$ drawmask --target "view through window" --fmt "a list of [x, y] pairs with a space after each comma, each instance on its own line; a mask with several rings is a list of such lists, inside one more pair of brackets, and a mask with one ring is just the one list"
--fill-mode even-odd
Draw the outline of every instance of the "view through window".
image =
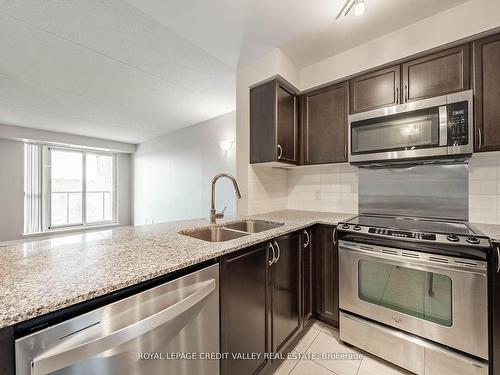
[[70, 150], [50, 149], [50, 228], [110, 222], [114, 220], [115, 164], [115, 155], [109, 155]]

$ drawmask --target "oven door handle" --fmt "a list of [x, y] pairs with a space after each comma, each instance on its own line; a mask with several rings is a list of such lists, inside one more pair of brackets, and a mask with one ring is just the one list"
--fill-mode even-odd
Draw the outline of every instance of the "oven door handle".
[[[364, 258], [383, 259], [397, 265], [405, 265], [419, 267], [423, 269], [436, 269], [449, 270], [486, 275], [486, 267], [474, 269], [474, 268], [463, 265], [444, 263], [403, 256], [387, 253], [391, 251], [394, 252], [394, 249], [379, 246], [375, 247], [368, 245], [358, 244], [354, 245], [341, 241], [339, 244], [339, 255], [345, 254], [354, 253], [363, 256]], [[375, 250], [380, 248], [381, 252]], [[437, 254], [436, 257], [440, 257]]]
[[[175, 318], [195, 306], [203, 300], [216, 289], [216, 283], [214, 278], [201, 283], [196, 283], [186, 288], [196, 287], [196, 290], [180, 301], [156, 313], [125, 327], [103, 336], [69, 347], [67, 342], [59, 345], [45, 353], [40, 355], [32, 360], [31, 365], [31, 375], [45, 375], [66, 367], [120, 345], [151, 331], [156, 328]], [[84, 336], [86, 331], [81, 331]], [[74, 340], [78, 339], [75, 335]]]
[[495, 245], [497, 256], [497, 263], [496, 272], [497, 274], [500, 273], [500, 245], [496, 244], [498, 245]]

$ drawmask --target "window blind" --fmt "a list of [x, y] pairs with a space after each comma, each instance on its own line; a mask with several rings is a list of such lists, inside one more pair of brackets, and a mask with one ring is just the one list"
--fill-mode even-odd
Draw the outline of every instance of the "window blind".
[[25, 144], [24, 151], [24, 169], [25, 167], [24, 174], [25, 178], [24, 183], [24, 234], [37, 233], [42, 231], [42, 154], [42, 148], [40, 145], [32, 144]]

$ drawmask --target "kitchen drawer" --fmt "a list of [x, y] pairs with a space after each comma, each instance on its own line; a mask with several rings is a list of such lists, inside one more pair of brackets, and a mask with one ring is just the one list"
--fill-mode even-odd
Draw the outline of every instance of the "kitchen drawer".
[[346, 342], [417, 374], [422, 375], [488, 375], [488, 364], [462, 355], [428, 341], [392, 328], [386, 327], [343, 312], [340, 312], [340, 339]]

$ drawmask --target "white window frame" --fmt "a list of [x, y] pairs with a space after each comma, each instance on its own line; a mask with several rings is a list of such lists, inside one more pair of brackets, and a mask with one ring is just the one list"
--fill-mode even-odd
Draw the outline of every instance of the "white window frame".
[[[65, 230], [118, 224], [118, 191], [117, 182], [118, 180], [117, 157], [116, 153], [107, 152], [96, 150], [67, 147], [62, 146], [44, 145], [42, 152], [42, 162], [43, 166], [42, 175], [42, 231], [47, 232]], [[62, 225], [51, 225], [51, 150], [80, 153], [82, 154], [82, 223]], [[112, 201], [113, 206], [112, 215], [112, 219], [103, 221], [87, 223], [86, 216], [86, 154], [109, 156], [113, 157], [113, 178]]]

